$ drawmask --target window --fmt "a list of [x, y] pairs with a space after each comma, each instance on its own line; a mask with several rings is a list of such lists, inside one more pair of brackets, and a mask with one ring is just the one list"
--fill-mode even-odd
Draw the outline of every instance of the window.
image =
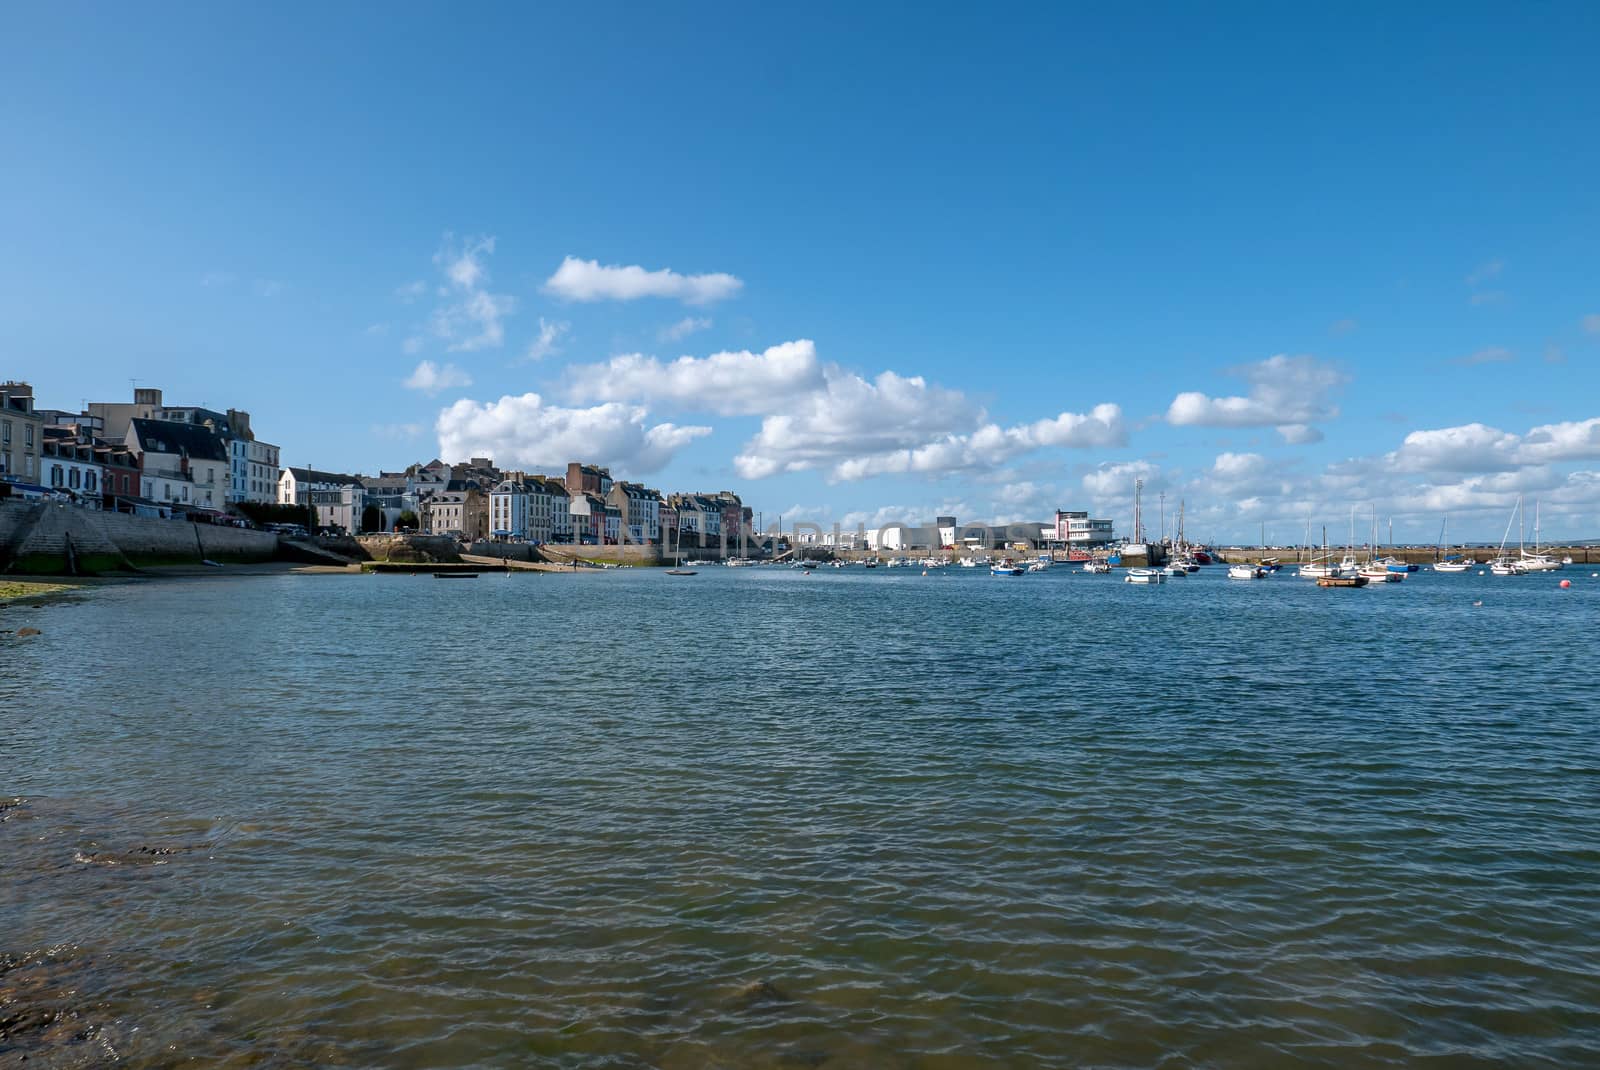
[[12, 423], [10, 420], [0, 421], [0, 442], [6, 445], [10, 444], [12, 437]]
[[84, 474], [84, 489], [92, 494], [97, 491], [97, 476], [95, 472], [91, 470]]
[[80, 485], [80, 478], [81, 472], [79, 468], [74, 467], [69, 472], [68, 484], [71, 489], [78, 489]]
[[52, 487], [59, 487], [63, 486], [63, 471], [60, 465], [52, 465], [51, 469], [50, 478]]
[[31, 448], [34, 444], [34, 429], [32, 424], [28, 424], [24, 426], [24, 444], [25, 448]]

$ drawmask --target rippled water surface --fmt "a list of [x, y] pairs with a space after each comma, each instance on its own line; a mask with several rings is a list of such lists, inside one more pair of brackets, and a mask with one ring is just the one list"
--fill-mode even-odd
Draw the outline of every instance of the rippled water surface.
[[0, 627], [42, 629], [0, 647], [0, 1058], [30, 1065], [483, 1067], [1600, 1066], [1600, 699], [1592, 666], [1600, 587], [1587, 571], [1511, 579], [1423, 574], [1382, 590], [1322, 591], [1291, 577], [1231, 584], [1216, 570], [1150, 590], [1066, 571], [1001, 580], [973, 569], [939, 573], [709, 569], [690, 580], [637, 571], [442, 581], [401, 576], [281, 576], [128, 584], [45, 607], [4, 609]]

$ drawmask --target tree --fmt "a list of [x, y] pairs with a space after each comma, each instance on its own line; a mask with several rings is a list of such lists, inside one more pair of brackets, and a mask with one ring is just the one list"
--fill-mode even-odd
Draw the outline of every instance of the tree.
[[398, 517], [396, 523], [396, 528], [404, 528], [415, 529], [418, 525], [418, 519], [417, 514], [413, 511], [408, 509], [401, 512]]
[[362, 510], [360, 524], [361, 531], [367, 532], [382, 531], [382, 514], [378, 507], [372, 504], [366, 504]]

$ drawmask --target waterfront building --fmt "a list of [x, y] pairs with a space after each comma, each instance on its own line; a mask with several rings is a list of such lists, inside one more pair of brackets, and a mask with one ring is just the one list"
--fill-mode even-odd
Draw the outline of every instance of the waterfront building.
[[93, 448], [102, 470], [102, 506], [108, 510], [130, 512], [136, 511], [137, 504], [141, 499], [140, 471], [138, 458], [124, 444], [112, 443], [98, 438]]
[[631, 542], [659, 543], [661, 533], [660, 514], [662, 500], [660, 492], [633, 482], [615, 481], [606, 497], [607, 504], [616, 508], [621, 519], [621, 529], [625, 529]]
[[442, 489], [433, 492], [429, 500], [427, 533], [438, 535], [452, 535], [467, 541], [476, 541], [487, 538], [489, 527], [489, 503], [476, 480], [450, 479]]
[[575, 494], [590, 494], [600, 497], [606, 496], [612, 488], [612, 479], [608, 468], [584, 464], [575, 461], [568, 464], [565, 483], [569, 496]]
[[97, 509], [101, 507], [104, 469], [96, 455], [92, 441], [80, 439], [69, 430], [62, 427], [46, 426], [43, 431], [40, 462], [41, 484], [57, 494], [78, 504]]
[[43, 417], [35, 412], [33, 391], [30, 384], [18, 381], [0, 382], [0, 479], [15, 483], [38, 485], [40, 473], [40, 460], [45, 422]]
[[94, 421], [100, 434], [110, 441], [124, 441], [132, 421], [142, 419], [207, 427], [222, 439], [228, 462], [228, 476], [216, 508], [221, 508], [224, 503], [245, 501], [266, 504], [275, 501], [281, 451], [278, 446], [257, 439], [252, 429], [250, 413], [235, 409], [220, 411], [198, 406], [174, 406], [165, 404], [162, 390], [157, 388], [136, 388], [132, 403], [91, 402], [82, 417]]
[[308, 489], [305, 493], [308, 505], [315, 513], [315, 530], [336, 529], [353, 535], [361, 531], [361, 519], [365, 506], [364, 488], [357, 479], [347, 483], [326, 489]]
[[1111, 520], [1090, 518], [1088, 511], [1070, 511], [1056, 510], [1053, 523], [1047, 524], [1042, 537], [1049, 541], [1063, 544], [1072, 549], [1095, 549], [1110, 545], [1113, 541], [1113, 524]]
[[531, 490], [523, 473], [516, 472], [510, 474], [490, 490], [490, 505], [489, 533], [492, 538], [528, 539], [531, 525], [529, 519]]
[[134, 417], [128, 423], [124, 445], [139, 458], [142, 497], [157, 503], [189, 509], [219, 512], [224, 509], [229, 482], [229, 461], [228, 450], [222, 437], [209, 426]]
[[416, 498], [409, 488], [409, 478], [405, 472], [381, 472], [376, 476], [359, 476], [365, 501], [363, 510], [376, 509], [378, 513], [378, 523], [374, 530], [391, 531], [397, 526], [400, 516], [407, 511], [418, 514]]
[[335, 491], [347, 486], [361, 486], [361, 479], [357, 476], [326, 472], [302, 467], [287, 467], [282, 470], [278, 479], [276, 498], [279, 505], [311, 505], [307, 495], [313, 492]]

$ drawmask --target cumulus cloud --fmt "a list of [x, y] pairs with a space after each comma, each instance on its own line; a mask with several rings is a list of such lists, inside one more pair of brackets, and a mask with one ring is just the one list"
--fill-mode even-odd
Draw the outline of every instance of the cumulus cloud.
[[568, 370], [568, 393], [573, 401], [617, 400], [658, 401], [725, 414], [750, 414], [767, 412], [793, 394], [821, 389], [825, 383], [813, 341], [800, 339], [773, 346], [759, 353], [748, 351], [719, 352], [703, 358], [684, 356], [668, 363], [640, 354], [619, 355], [602, 364], [574, 366]]
[[586, 408], [566, 408], [547, 404], [541, 396], [531, 392], [518, 396], [508, 395], [487, 403], [464, 398], [439, 412], [436, 425], [441, 456], [493, 456], [499, 464], [538, 468], [557, 468], [574, 458], [588, 459], [633, 474], [646, 474], [663, 468], [686, 445], [712, 431], [710, 427], [648, 424], [646, 408], [613, 402]]
[[540, 316], [538, 334], [525, 355], [525, 360], [541, 360], [559, 351], [559, 340], [570, 331], [570, 322], [551, 322]]
[[1202, 392], [1179, 393], [1170, 405], [1165, 418], [1175, 426], [1232, 427], [1279, 427], [1286, 441], [1310, 441], [1310, 424], [1335, 418], [1339, 411], [1330, 398], [1349, 378], [1334, 365], [1308, 355], [1290, 356], [1281, 354], [1256, 363], [1232, 367], [1225, 373], [1250, 383], [1248, 395], [1212, 397]]
[[661, 328], [657, 333], [658, 340], [662, 342], [677, 342], [697, 332], [708, 329], [714, 324], [710, 318], [686, 317], [673, 324]]
[[445, 390], [469, 386], [473, 383], [470, 375], [453, 364], [447, 363], [441, 366], [429, 360], [422, 360], [403, 382], [404, 387], [433, 396]]
[[1295, 445], [1313, 444], [1324, 440], [1324, 434], [1320, 429], [1303, 424], [1290, 424], [1277, 427], [1277, 431], [1286, 444]]
[[628, 301], [648, 297], [675, 299], [690, 305], [708, 304], [734, 296], [743, 288], [743, 281], [728, 273], [682, 275], [670, 269], [648, 270], [640, 266], [602, 265], [596, 260], [582, 260], [568, 255], [544, 284], [547, 293], [567, 300], [589, 302], [604, 300]]
[[1064, 412], [1055, 417], [1005, 428], [989, 422], [970, 434], [949, 434], [914, 447], [851, 457], [834, 464], [831, 475], [838, 480], [854, 480], [882, 474], [938, 474], [992, 468], [1019, 455], [1045, 447], [1087, 448], [1121, 446], [1127, 442], [1120, 406], [1108, 403], [1097, 406], [1088, 414]]
[[1515, 453], [1518, 461], [1525, 464], [1540, 464], [1566, 461], [1587, 460], [1600, 458], [1600, 417], [1587, 420], [1549, 424], [1533, 427], [1522, 439]]
[[1481, 472], [1507, 470], [1516, 467], [1515, 452], [1519, 440], [1517, 436], [1480, 423], [1452, 427], [1413, 431], [1406, 435], [1399, 449], [1390, 454], [1388, 459], [1395, 469], [1402, 472]]
[[1096, 503], [1117, 503], [1133, 500], [1135, 480], [1142, 479], [1153, 487], [1162, 470], [1150, 461], [1139, 460], [1130, 462], [1102, 463], [1082, 477], [1082, 487]]

